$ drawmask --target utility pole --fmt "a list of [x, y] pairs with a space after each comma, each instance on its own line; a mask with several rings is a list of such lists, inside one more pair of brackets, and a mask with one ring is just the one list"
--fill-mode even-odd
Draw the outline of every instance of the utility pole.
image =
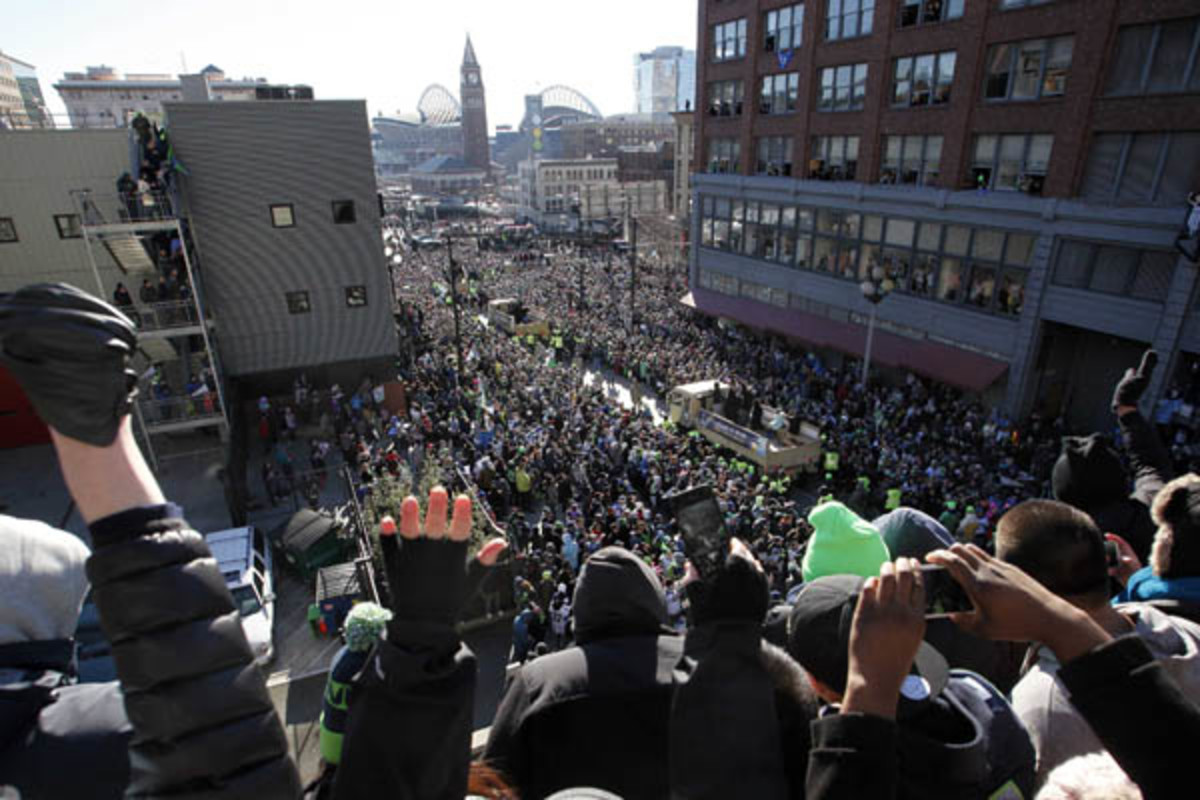
[[452, 310], [453, 314], [456, 357], [456, 386], [461, 386], [461, 378], [465, 367], [462, 350], [460, 314], [458, 290], [458, 268], [453, 258], [452, 251], [452, 238], [447, 234], [444, 238], [446, 246], [448, 270], [448, 276], [451, 286]]
[[631, 269], [629, 302], [630, 318], [630, 333], [633, 333], [635, 326], [635, 300], [637, 288], [637, 218], [631, 215], [629, 219], [630, 231], [630, 271]]

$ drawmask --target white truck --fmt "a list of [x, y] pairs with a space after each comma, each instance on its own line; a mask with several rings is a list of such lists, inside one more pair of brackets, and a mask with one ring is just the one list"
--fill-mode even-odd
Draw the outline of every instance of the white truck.
[[821, 454], [820, 429], [807, 421], [801, 422], [797, 434], [790, 434], [787, 429], [788, 417], [778, 410], [764, 407], [763, 420], [778, 424], [768, 424], [772, 434], [751, 430], [728, 419], [719, 413], [718, 395], [730, 389], [730, 385], [716, 380], [706, 380], [674, 387], [668, 395], [668, 417], [671, 422], [684, 428], [695, 430], [713, 443], [726, 448], [755, 463], [768, 472], [782, 471], [811, 473], [816, 471]]
[[205, 538], [232, 595], [257, 664], [263, 667], [273, 659], [274, 595], [271, 553], [264, 536], [256, 527], [249, 526], [206, 534]]

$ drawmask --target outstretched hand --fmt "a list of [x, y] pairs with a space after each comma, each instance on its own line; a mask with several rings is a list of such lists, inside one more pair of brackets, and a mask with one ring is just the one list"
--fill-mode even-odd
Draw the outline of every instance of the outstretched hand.
[[1040, 642], [1049, 646], [1063, 663], [1087, 652], [1111, 638], [1087, 614], [1051, 592], [1019, 568], [993, 557], [977, 546], [957, 544], [948, 550], [934, 551], [927, 556], [927, 562], [942, 565], [963, 588], [974, 604], [974, 611], [949, 614], [951, 620], [965, 631], [988, 639], [1022, 642]]
[[419, 501], [411, 495], [402, 502], [397, 536], [397, 524], [388, 516], [380, 523], [380, 543], [395, 616], [389, 630], [401, 627], [398, 623], [420, 623], [451, 627], [456, 623], [461, 609], [486, 569], [493, 566], [507, 545], [503, 539], [493, 539], [485, 544], [469, 568], [466, 564], [467, 542], [470, 536], [472, 523], [472, 505], [469, 496], [455, 498], [453, 514], [449, 519], [449, 497], [445, 488], [438, 486], [430, 490], [426, 514], [422, 522]]
[[1136, 410], [1142, 396], [1150, 384], [1158, 359], [1158, 353], [1152, 349], [1145, 351], [1138, 369], [1128, 368], [1115, 388], [1112, 400], [1112, 410], [1120, 416]]
[[116, 440], [122, 419], [131, 411], [138, 378], [128, 364], [136, 347], [137, 335], [133, 322], [114, 307], [74, 287], [62, 283], [30, 285], [0, 298], [0, 361], [13, 373], [42, 419], [54, 430], [66, 437], [97, 447], [107, 447]]
[[879, 576], [868, 579], [862, 586], [851, 625], [849, 645], [849, 661], [844, 706], [845, 711], [869, 713], [890, 718], [895, 716], [902, 682], [911, 669], [925, 632], [925, 591], [919, 563], [912, 558], [902, 558], [893, 563], [883, 563]]

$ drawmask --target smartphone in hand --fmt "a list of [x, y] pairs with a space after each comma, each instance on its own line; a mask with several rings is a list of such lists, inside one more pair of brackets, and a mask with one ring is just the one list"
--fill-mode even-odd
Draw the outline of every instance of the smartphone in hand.
[[926, 618], [940, 618], [956, 612], [968, 612], [974, 610], [973, 604], [963, 588], [944, 567], [937, 565], [922, 565], [921, 568], [926, 600], [925, 614]]
[[723, 524], [723, 515], [711, 485], [705, 485], [691, 488], [668, 497], [684, 542], [685, 552], [702, 579], [708, 579], [719, 571], [728, 553], [729, 540]]

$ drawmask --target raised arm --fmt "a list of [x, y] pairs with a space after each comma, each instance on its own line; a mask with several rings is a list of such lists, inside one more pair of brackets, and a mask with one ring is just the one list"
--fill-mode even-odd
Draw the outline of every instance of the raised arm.
[[129, 417], [137, 382], [126, 364], [137, 339], [132, 323], [114, 308], [66, 285], [39, 285], [0, 299], [0, 359], [14, 374], [51, 430], [65, 480], [91, 532], [94, 551], [86, 566], [104, 631], [113, 645], [113, 657], [135, 736], [130, 748], [130, 797], [170, 795], [193, 798], [295, 798], [300, 790], [283, 731], [247, 643], [229, 591], [201, 535], [188, 527], [179, 508], [166, 502], [133, 437]]

